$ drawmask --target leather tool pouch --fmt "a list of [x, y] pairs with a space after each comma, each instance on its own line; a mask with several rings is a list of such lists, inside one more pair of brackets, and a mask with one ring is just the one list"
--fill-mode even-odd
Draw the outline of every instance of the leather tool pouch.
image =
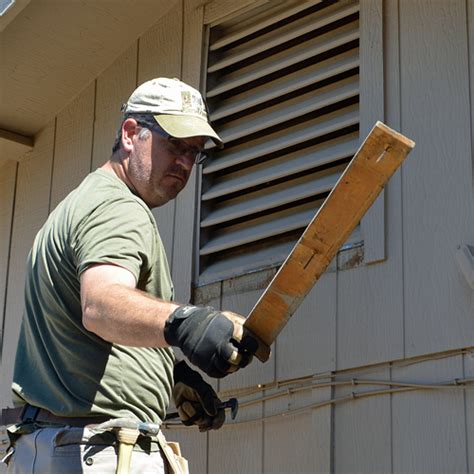
[[166, 459], [168, 463], [170, 474], [189, 474], [188, 462], [185, 458], [181, 456], [181, 451], [178, 442], [168, 442], [165, 438], [161, 430], [158, 435], [158, 442]]

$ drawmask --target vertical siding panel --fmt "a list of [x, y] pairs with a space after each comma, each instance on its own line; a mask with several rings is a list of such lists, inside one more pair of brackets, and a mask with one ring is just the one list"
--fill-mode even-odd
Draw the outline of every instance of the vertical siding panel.
[[[270, 270], [267, 272], [263, 272], [258, 276], [252, 274], [223, 282], [222, 299], [222, 309], [232, 311], [242, 315], [247, 315], [260, 297], [262, 290], [271, 279], [274, 272]], [[274, 382], [275, 360], [275, 356], [273, 353], [269, 360], [264, 364], [255, 358], [250, 365], [244, 369], [221, 380], [220, 385], [220, 390], [230, 390], [238, 388]]]
[[[402, 243], [401, 186], [400, 170], [398, 171], [386, 186], [383, 201], [375, 203], [376, 207], [383, 204], [385, 220], [385, 239], [378, 235], [385, 247], [387, 261], [338, 272], [337, 362], [338, 369], [361, 366], [403, 357], [403, 288]], [[361, 5], [361, 34], [369, 37], [361, 43], [361, 69], [365, 63], [376, 82], [375, 100], [370, 94], [370, 81], [361, 82], [361, 138], [371, 126], [371, 122], [386, 115], [388, 123], [398, 129], [398, 114], [394, 107], [398, 104], [397, 69], [397, 28], [394, 24], [396, 8], [392, 2], [383, 3], [387, 13], [382, 19], [382, 4], [377, 0], [364, 1]], [[380, 55], [380, 45], [382, 32], [384, 36], [385, 57], [372, 60], [366, 56], [376, 47], [376, 54]], [[374, 240], [364, 245], [364, 250], [372, 254], [367, 260], [374, 260]], [[365, 238], [367, 229], [374, 225], [379, 229], [371, 217], [363, 225]], [[363, 32], [362, 29], [371, 28], [370, 21], [379, 23], [374, 26], [376, 34]], [[373, 218], [381, 215], [378, 211], [374, 211]], [[386, 81], [385, 87], [379, 83], [380, 79]], [[386, 113], [384, 103], [387, 107]]]
[[200, 433], [197, 427], [183, 427], [185, 426], [172, 429], [165, 429], [164, 432], [167, 441], [172, 441], [179, 442], [182, 455], [188, 460], [189, 470], [192, 474], [207, 474], [207, 447], [208, 433]]
[[[464, 397], [462, 392], [451, 390], [429, 391], [425, 390], [392, 395], [393, 417], [393, 473], [417, 472], [432, 473], [463, 473], [467, 472], [466, 455]], [[393, 368], [392, 379], [396, 381], [427, 383], [447, 382], [463, 376], [462, 356], [457, 356], [444, 359], [424, 362], [402, 368]]]
[[[316, 462], [316, 435], [313, 424], [312, 412], [309, 410], [300, 414], [280, 416], [264, 422], [264, 450], [263, 473], [306, 473], [315, 472]], [[310, 387], [308, 390], [273, 400], [265, 403], [265, 415], [279, 414], [298, 407], [312, 404], [313, 392]]]
[[[383, 0], [360, 0], [360, 131], [360, 140], [364, 140], [377, 120], [384, 121], [384, 83], [383, 32]], [[362, 220], [361, 225], [365, 248], [364, 257], [365, 263], [380, 261], [386, 259], [385, 242], [385, 192], [384, 189]]]
[[111, 155], [116, 132], [120, 124], [122, 114], [120, 109], [122, 104], [126, 102], [131, 93], [136, 88], [137, 48], [136, 42], [115, 60], [113, 64], [97, 78], [95, 114], [93, 153], [91, 171], [93, 171], [107, 161]]
[[[179, 194], [176, 200], [176, 208], [174, 230], [172, 268], [172, 273], [178, 301], [188, 302], [191, 297], [191, 287], [193, 264], [193, 255], [195, 242], [194, 235], [194, 228], [196, 216], [196, 198], [197, 174], [196, 167], [194, 167], [188, 183], [184, 190]], [[200, 89], [200, 81], [202, 54], [203, 22], [204, 8], [202, 0], [185, 0], [183, 16], [183, 51], [182, 80], [195, 88]]]
[[252, 474], [260, 474], [262, 471], [262, 421], [252, 421], [245, 423], [247, 420], [258, 419], [261, 417], [261, 406], [239, 410], [238, 419], [241, 424], [226, 423], [219, 431], [209, 433], [209, 461], [208, 474], [241, 474], [245, 473]]
[[329, 272], [325, 273], [307, 296], [299, 308], [277, 339], [275, 353], [277, 372], [277, 380], [298, 377], [335, 370], [336, 360], [336, 273], [334, 268]]
[[[295, 410], [316, 403], [329, 400], [331, 396], [331, 388], [309, 389], [295, 393], [288, 392], [286, 396], [265, 402], [264, 412], [266, 417], [278, 414], [283, 414], [276, 418], [269, 419], [264, 422], [264, 453], [263, 472], [268, 473], [328, 473], [332, 471], [331, 464], [331, 444], [332, 438], [331, 405], [316, 409], [309, 409], [299, 414], [291, 414], [291, 410]], [[285, 415], [286, 410], [290, 412]], [[272, 394], [269, 390], [267, 394]], [[323, 382], [322, 378], [319, 382]]]
[[[0, 366], [2, 359], [3, 330], [5, 313], [4, 315], [8, 273], [9, 269], [8, 265], [9, 261], [11, 240], [13, 209], [15, 194], [15, 187], [18, 163], [13, 161], [8, 161], [0, 166]], [[2, 405], [0, 400], [0, 407]]]
[[51, 190], [51, 197], [50, 210], [54, 209], [59, 202], [74, 188], [80, 183], [90, 170], [94, 113], [95, 86], [93, 82], [70, 104], [57, 116], [55, 152]]
[[471, 155], [472, 159], [471, 163], [472, 179], [472, 189], [474, 194], [474, 133], [473, 129], [474, 123], [474, 0], [467, 0], [468, 41], [468, 47], [469, 55], [468, 59], [469, 63], [470, 95], [470, 103], [471, 121], [470, 125], [471, 131]]
[[[465, 392], [466, 413], [465, 417], [467, 456], [467, 472], [472, 473], [474, 470], [474, 390], [468, 388]], [[464, 377], [474, 379], [474, 351], [470, 351], [463, 355], [464, 371]]]
[[[182, 24], [183, 20], [182, 1], [176, 3], [166, 15], [159, 19], [157, 23], [142, 36], [139, 41], [138, 74], [138, 84], [142, 83], [157, 77], [181, 77], [182, 49]], [[164, 244], [173, 275], [174, 277], [173, 260], [174, 224], [176, 208], [176, 200], [173, 200], [162, 206], [151, 211], [155, 217], [162, 240]], [[191, 252], [193, 248], [189, 247], [186, 254]]]
[[[311, 449], [314, 449], [315, 463], [315, 467], [314, 472], [319, 473], [334, 473], [333, 458], [333, 407], [329, 405], [312, 411], [312, 428], [314, 432], [315, 442]], [[332, 398], [332, 388], [326, 388], [324, 389], [315, 389], [313, 399], [315, 403], [325, 401]], [[329, 380], [320, 380], [322, 382]]]
[[36, 138], [34, 149], [28, 159], [19, 164], [15, 202], [10, 263], [10, 268], [15, 269], [8, 274], [8, 291], [6, 297], [5, 328], [0, 381], [0, 399], [3, 406], [11, 406], [11, 384], [13, 372], [14, 361], [24, 304], [23, 298], [25, 269], [27, 256], [37, 232], [43, 224], [48, 214], [51, 179], [51, 171], [54, 143], [54, 123], [50, 123]]
[[[336, 405], [335, 410], [335, 442], [334, 455], [335, 473], [359, 472], [364, 473], [391, 473], [391, 428], [390, 395], [382, 396], [370, 397]], [[347, 378], [352, 377], [376, 380], [390, 380], [389, 368], [348, 374]], [[378, 389], [382, 387], [364, 385], [354, 387], [349, 385], [336, 388], [335, 393], [336, 398], [349, 395], [353, 392], [362, 392]]]
[[[224, 429], [209, 435], [209, 473], [258, 473], [262, 472], [263, 452], [263, 421], [256, 421], [239, 425], [226, 424]], [[238, 279], [225, 281], [222, 285], [222, 298], [221, 309], [229, 310], [244, 315], [248, 313], [258, 299], [264, 286], [272, 278], [273, 270], [257, 275], [244, 276]], [[239, 388], [274, 382], [274, 361], [272, 357], [265, 365], [255, 359], [250, 366], [224, 378], [219, 381], [220, 390], [230, 392]], [[261, 419], [263, 412], [263, 406], [259, 404], [252, 407], [241, 409], [238, 415], [237, 421], [241, 422], [249, 420]]]
[[[0, 166], [0, 378], [0, 385], [5, 384], [2, 368], [2, 360], [7, 364], [12, 364], [11, 359], [2, 358], [2, 349], [4, 337], [3, 331], [5, 314], [4, 315], [7, 286], [12, 227], [12, 222], [16, 177], [18, 164], [12, 161], [8, 161]], [[0, 426], [0, 459], [4, 456], [9, 443], [5, 426]], [[3, 393], [0, 392], [0, 408], [7, 405], [10, 400], [3, 399]], [[0, 473], [6, 473], [6, 465], [0, 463]]]
[[388, 214], [391, 224], [388, 238], [389, 248], [389, 257], [388, 261], [371, 266], [365, 266], [338, 272], [337, 355], [337, 366], [338, 370], [371, 364], [403, 357], [403, 301], [402, 297], [400, 219], [395, 207], [396, 203], [392, 200]]
[[472, 291], [455, 265], [454, 252], [459, 243], [474, 242], [470, 126], [467, 35], [466, 28], [466, 3], [462, 0], [452, 0], [448, 2], [416, 1], [402, 0], [400, 4], [401, 78], [401, 106], [403, 131], [417, 142], [415, 150], [404, 165], [403, 179], [406, 318], [406, 347], [408, 356], [471, 345], [474, 332], [474, 303]]
[[181, 74], [182, 50], [183, 45], [182, 26], [183, 19], [182, 2], [180, 1], [175, 3], [168, 13], [162, 17], [145, 33], [140, 37], [139, 44], [138, 81], [139, 84], [157, 77], [174, 77], [179, 78]]

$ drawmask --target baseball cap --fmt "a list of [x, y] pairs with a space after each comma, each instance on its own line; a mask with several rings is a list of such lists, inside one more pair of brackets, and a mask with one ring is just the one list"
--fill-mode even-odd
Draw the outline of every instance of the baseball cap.
[[175, 78], [156, 78], [142, 84], [132, 93], [127, 102], [122, 107], [123, 114], [144, 113], [151, 113], [160, 127], [173, 137], [186, 138], [201, 136], [209, 137], [219, 146], [223, 145], [222, 140], [210, 125], [206, 105], [199, 91]]

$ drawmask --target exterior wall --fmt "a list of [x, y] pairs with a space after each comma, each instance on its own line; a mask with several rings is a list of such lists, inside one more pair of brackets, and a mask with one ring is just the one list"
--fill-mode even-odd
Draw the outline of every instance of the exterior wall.
[[[237, 395], [242, 403], [238, 418], [218, 432], [203, 435], [193, 429], [171, 426], [166, 430], [169, 439], [179, 439], [194, 472], [337, 472], [471, 472], [474, 468], [474, 394], [459, 387], [437, 390], [433, 385], [474, 377], [474, 293], [456, 266], [453, 252], [460, 243], [474, 244], [474, 184], [472, 138], [472, 102], [474, 2], [459, 0], [362, 0], [361, 5], [361, 26], [369, 58], [375, 35], [383, 40], [383, 101], [363, 92], [372, 103], [361, 128], [367, 132], [374, 119], [380, 119], [418, 142], [416, 148], [386, 188], [384, 199], [377, 204], [386, 207], [385, 262], [342, 270], [330, 269], [321, 279], [276, 342], [271, 360], [264, 365], [256, 361], [249, 368], [214, 384], [225, 397]], [[202, 28], [241, 9], [265, 1], [187, 0], [177, 5], [125, 51], [37, 136], [34, 151], [20, 164], [9, 162], [0, 167], [0, 311], [2, 350], [0, 405], [10, 405], [9, 387], [21, 315], [24, 266], [34, 235], [56, 204], [91, 170], [107, 159], [119, 117], [119, 107], [138, 83], [159, 75], [178, 76], [198, 87], [200, 77]], [[154, 212], [167, 250], [180, 302], [191, 300], [247, 314], [274, 273], [270, 270], [213, 284], [191, 295], [190, 288], [195, 178], [177, 200]], [[429, 391], [398, 385], [402, 383], [431, 384]], [[376, 396], [366, 396], [378, 390], [386, 390]]]

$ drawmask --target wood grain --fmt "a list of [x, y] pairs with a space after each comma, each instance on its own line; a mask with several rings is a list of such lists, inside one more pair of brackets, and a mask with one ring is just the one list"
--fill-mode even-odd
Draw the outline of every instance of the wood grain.
[[[367, 210], [374, 201], [388, 180], [400, 165], [414, 145], [412, 141], [378, 122], [350, 163], [313, 220], [308, 226], [270, 285], [252, 310], [244, 326], [261, 338], [269, 347], [303, 299], [322, 274]], [[267, 360], [269, 355], [261, 345], [262, 352], [256, 355], [263, 361]]]

